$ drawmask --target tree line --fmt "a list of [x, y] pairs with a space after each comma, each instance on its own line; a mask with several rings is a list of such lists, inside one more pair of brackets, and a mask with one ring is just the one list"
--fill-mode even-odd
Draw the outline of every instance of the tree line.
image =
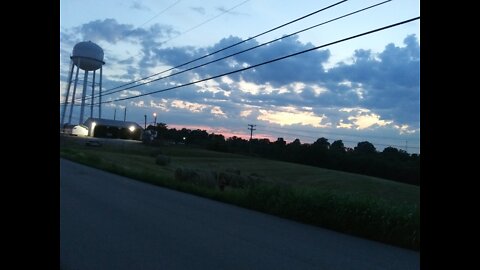
[[204, 130], [192, 130], [184, 128], [179, 130], [173, 128], [169, 129], [165, 123], [159, 123], [156, 127], [152, 126], [147, 127], [147, 130], [154, 131], [158, 134], [151, 144], [162, 144], [169, 143], [193, 145], [216, 151], [242, 154], [302, 164], [378, 177], [415, 185], [420, 185], [420, 154], [410, 154], [403, 150], [392, 147], [387, 147], [382, 151], [378, 151], [373, 144], [367, 141], [360, 142], [353, 148], [345, 147], [343, 140], [336, 140], [331, 143], [324, 137], [318, 138], [313, 144], [303, 143], [296, 139], [288, 144], [282, 137], [273, 142], [268, 139], [256, 139], [248, 140], [234, 136], [226, 139], [222, 134], [209, 133]]

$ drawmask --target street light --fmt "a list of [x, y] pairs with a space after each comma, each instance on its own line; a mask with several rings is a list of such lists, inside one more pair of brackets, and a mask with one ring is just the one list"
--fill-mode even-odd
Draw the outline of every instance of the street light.
[[154, 118], [154, 125], [156, 128], [156, 119], [157, 115], [155, 111], [153, 114]]

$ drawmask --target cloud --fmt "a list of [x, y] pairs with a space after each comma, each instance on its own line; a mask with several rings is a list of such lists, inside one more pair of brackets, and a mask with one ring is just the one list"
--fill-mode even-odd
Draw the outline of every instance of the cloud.
[[123, 97], [136, 96], [141, 94], [141, 92], [136, 90], [123, 90], [125, 91], [121, 91], [120, 97]]
[[416, 129], [411, 129], [409, 125], [394, 125], [394, 128], [398, 129], [400, 132], [400, 134], [412, 134], [418, 131], [418, 129], [414, 130]]
[[[329, 50], [320, 50], [286, 59], [280, 62], [263, 67], [256, 68], [252, 71], [246, 71], [240, 75], [248, 78], [248, 80], [257, 84], [262, 84], [269, 83], [273, 86], [279, 86], [300, 81], [306, 83], [320, 80], [324, 75], [323, 64], [327, 62], [330, 55]], [[272, 44], [241, 54], [229, 58], [224, 61], [220, 61], [198, 69], [195, 71], [203, 77], [217, 75], [229, 71], [256, 64], [282, 56], [314, 47], [311, 43], [304, 44], [299, 41], [297, 36], [286, 38]], [[243, 40], [237, 37], [230, 36], [221, 40], [213, 46], [203, 49], [195, 49], [190, 47], [167, 49], [158, 49], [153, 51], [159, 61], [172, 66], [203, 56], [210, 52], [216, 51], [241, 41]], [[214, 59], [220, 58], [242, 50], [250, 48], [259, 44], [255, 40], [251, 40], [240, 45], [232, 49], [218, 53]], [[240, 74], [233, 74], [229, 77], [235, 80], [239, 79]], [[308, 70], [308, 72], [298, 72], [298, 70]]]
[[171, 106], [175, 108], [185, 109], [186, 110], [196, 113], [202, 112], [204, 110], [210, 107], [210, 106], [203, 104], [196, 103], [179, 100], [175, 100], [171, 102]]
[[252, 110], [243, 110], [242, 112], [241, 110], [240, 116], [243, 117], [248, 117], [252, 112]]
[[[405, 136], [418, 135], [420, 126], [419, 75], [420, 56], [418, 39], [412, 34], [404, 38], [403, 44], [389, 44], [380, 52], [360, 49], [355, 51], [350, 62], [337, 64], [328, 69], [324, 68], [330, 57], [330, 50], [317, 50], [253, 69], [193, 85], [136, 99], [129, 104], [138, 108], [164, 111], [167, 122], [229, 127], [251, 123], [287, 126], [300, 126], [313, 130], [320, 128], [339, 129], [343, 132], [364, 132], [378, 130], [389, 130]], [[61, 32], [61, 61], [68, 61], [68, 55], [76, 41], [87, 39], [109, 43], [113, 46], [128, 44], [139, 47], [142, 56], [121, 57], [109, 54], [109, 62], [104, 71], [104, 87], [108, 89], [133, 79], [138, 79], [179, 65], [243, 40], [235, 36], [226, 37], [209, 47], [184, 46], [180, 47], [162, 47], [161, 42], [176, 32], [171, 26], [155, 25], [148, 28], [136, 28], [132, 25], [119, 23], [113, 19], [91, 21], [74, 29], [66, 29]], [[131, 90], [146, 93], [202, 79], [310, 48], [315, 45], [301, 41], [297, 35], [272, 44], [178, 75], [151, 83]], [[240, 45], [183, 67], [161, 74], [163, 76], [260, 44], [255, 40], [251, 40]], [[61, 76], [63, 81], [68, 70], [68, 64]], [[114, 98], [119, 97], [119, 93], [108, 97]], [[122, 94], [132, 95], [133, 91]], [[119, 67], [119, 71], [112, 70]]]
[[132, 106], [141, 108], [146, 107], [145, 102], [142, 100], [141, 100], [137, 102], [133, 101], [130, 102], [130, 106], [131, 104]]
[[[338, 81], [343, 81], [345, 80], [357, 85], [357, 93], [358, 98], [357, 103], [376, 112], [382, 112], [388, 118], [392, 118], [401, 123], [407, 123], [419, 127], [420, 104], [419, 99], [420, 87], [419, 83], [420, 79], [420, 66], [419, 43], [414, 35], [409, 35], [404, 40], [404, 47], [400, 47], [391, 43], [386, 46], [383, 52], [375, 54], [368, 50], [356, 50], [354, 57], [354, 63], [350, 65], [342, 64], [329, 70], [332, 79]], [[355, 86], [349, 87], [345, 85], [345, 87], [354, 90]]]
[[351, 129], [353, 126], [353, 124], [349, 123], [344, 123], [344, 121], [345, 120], [341, 119], [336, 127], [339, 128]]
[[226, 118], [227, 116], [226, 115], [219, 106], [213, 106], [211, 110], [209, 111], [216, 116], [221, 117], [222, 117]]
[[[152, 58], [152, 52], [153, 48], [160, 47], [163, 41], [178, 33], [172, 26], [154, 24], [146, 28], [139, 28], [129, 24], [118, 23], [115, 19], [108, 18], [103, 20], [94, 20], [76, 27], [62, 30], [60, 34], [61, 40], [61, 61], [64, 66], [68, 66], [69, 58], [74, 45], [81, 41], [90, 40], [100, 45], [105, 50], [105, 57], [108, 67], [104, 69], [105, 78], [112, 73], [116, 74], [110, 79], [113, 81], [120, 81], [131, 80], [149, 75], [148, 70], [157, 67], [159, 64], [157, 60]], [[109, 82], [105, 81], [106, 87]], [[124, 57], [128, 55], [131, 57]]]
[[150, 101], [150, 107], [156, 109], [160, 109], [161, 111], [165, 111], [165, 112], [169, 111], [168, 106], [168, 100], [164, 99], [161, 99], [161, 101], [156, 103], [155, 101], [151, 100]]
[[267, 122], [282, 125], [280, 126], [297, 124], [304, 125], [309, 125], [313, 127], [327, 127], [328, 125], [322, 123], [322, 121], [327, 118], [324, 116], [317, 116], [312, 112], [308, 110], [300, 110], [294, 107], [281, 107], [274, 110], [268, 110], [260, 109], [259, 112], [260, 114], [257, 119], [262, 120]]
[[382, 127], [393, 123], [393, 121], [380, 119], [381, 116], [371, 112], [370, 110], [363, 108], [343, 108], [338, 111], [347, 113], [351, 116], [346, 117], [349, 122], [345, 122], [345, 119], [340, 119], [338, 125], [337, 123], [337, 128], [344, 128], [349, 129], [354, 128], [358, 130], [370, 128], [375, 126]]
[[380, 116], [372, 113], [372, 114], [363, 115], [351, 116], [347, 119], [349, 120], [353, 122], [353, 123], [356, 127], [356, 129], [363, 129], [368, 128], [374, 125], [383, 126], [388, 125], [386, 124], [390, 124], [394, 121], [390, 121], [380, 120]]
[[96, 20], [82, 25], [74, 29], [79, 34], [80, 34], [83, 40], [90, 40], [97, 43], [103, 41], [113, 44], [115, 44], [120, 41], [128, 40], [133, 43], [142, 44], [144, 49], [150, 49], [152, 45], [159, 45], [162, 43], [158, 40], [168, 38], [177, 33], [171, 26], [156, 24], [151, 25], [148, 29], [140, 28], [136, 28], [130, 24], [123, 24], [119, 23], [114, 19], [108, 18], [103, 20]]

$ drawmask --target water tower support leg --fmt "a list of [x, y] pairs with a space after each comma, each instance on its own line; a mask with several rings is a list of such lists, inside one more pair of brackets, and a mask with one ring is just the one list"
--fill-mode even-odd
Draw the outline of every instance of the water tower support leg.
[[74, 64], [72, 60], [71, 62], [71, 67], [69, 75], [68, 84], [67, 84], [65, 100], [63, 106], [61, 121], [61, 126], [62, 130], [63, 130], [65, 115], [67, 107], [69, 95], [72, 79], [74, 67]]
[[101, 118], [101, 113], [102, 97], [102, 73], [103, 67], [100, 67], [100, 71], [99, 86], [99, 118]]
[[93, 118], [93, 111], [94, 97], [95, 81], [95, 75], [96, 73], [97, 72], [93, 71], [93, 80], [92, 84], [91, 99], [90, 114], [90, 118]]
[[87, 87], [88, 73], [87, 69], [86, 71], [85, 69], [84, 76], [84, 81], [82, 94], [81, 109], [79, 124], [83, 124], [84, 113], [85, 103]]
[[77, 85], [78, 79], [79, 68], [77, 67], [75, 79], [74, 83], [74, 87], [72, 95], [72, 99], [70, 111], [68, 123], [71, 124], [71, 122], [73, 110], [75, 103], [75, 97]]

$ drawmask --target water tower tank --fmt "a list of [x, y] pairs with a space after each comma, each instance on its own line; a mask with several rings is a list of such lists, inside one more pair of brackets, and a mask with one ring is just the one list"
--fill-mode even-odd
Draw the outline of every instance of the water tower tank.
[[104, 53], [101, 47], [94, 43], [90, 41], [86, 41], [78, 43], [74, 46], [71, 58], [76, 66], [83, 70], [90, 71], [96, 70], [100, 68], [105, 62], [103, 61], [104, 57]]

